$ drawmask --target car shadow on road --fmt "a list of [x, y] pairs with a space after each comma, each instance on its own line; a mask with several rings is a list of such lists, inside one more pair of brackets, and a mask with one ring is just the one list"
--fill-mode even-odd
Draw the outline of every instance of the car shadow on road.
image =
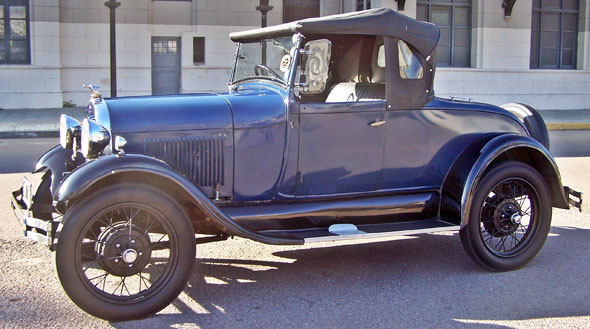
[[[589, 230], [559, 227], [553, 227], [544, 249], [532, 262], [522, 269], [510, 272], [496, 273], [485, 271], [471, 261], [463, 250], [457, 234], [433, 234], [392, 241], [302, 249], [283, 250], [272, 253], [274, 261], [206, 258], [198, 260], [183, 297], [174, 302], [175, 312], [163, 312], [150, 318], [150, 326], [177, 328], [182, 327], [266, 327], [271, 328], [294, 327], [387, 327], [511, 327], [504, 322], [590, 315], [588, 297], [590, 293], [589, 278], [590, 258], [587, 254], [590, 234]], [[118, 328], [129, 328], [141, 326], [142, 320], [111, 324]]]

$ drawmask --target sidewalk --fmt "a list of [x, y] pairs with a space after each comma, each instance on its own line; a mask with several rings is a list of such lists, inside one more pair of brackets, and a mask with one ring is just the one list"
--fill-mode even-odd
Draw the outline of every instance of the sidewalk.
[[0, 138], [25, 138], [48, 137], [59, 137], [59, 133], [60, 115], [63, 113], [79, 120], [81, 120], [86, 117], [86, 107], [76, 107], [74, 108], [29, 109], [6, 109], [0, 110]]
[[545, 110], [539, 111], [545, 122], [549, 130], [590, 130], [590, 109], [588, 110]]
[[[59, 123], [60, 115], [64, 113], [81, 121], [86, 115], [86, 107], [76, 107], [74, 108], [32, 109], [9, 109], [0, 110], [0, 138], [24, 138], [47, 137], [59, 137]], [[539, 111], [546, 123], [549, 130], [590, 130], [590, 109], [588, 110], [545, 110]]]

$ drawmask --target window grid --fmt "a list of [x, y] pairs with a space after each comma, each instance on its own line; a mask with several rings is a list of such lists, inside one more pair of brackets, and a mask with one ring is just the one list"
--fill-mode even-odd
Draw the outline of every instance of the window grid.
[[173, 54], [177, 53], [178, 49], [177, 48], [177, 41], [175, 40], [158, 40], [153, 42], [153, 51], [154, 53], [163, 54]]
[[[557, 0], [559, 7], [555, 6], [555, 1], [547, 1], [533, 0], [533, 7], [531, 33], [531, 51], [530, 68], [535, 69], [576, 69], [577, 55], [577, 43], [579, 10], [579, 1], [575, 0]], [[547, 46], [543, 46], [543, 32], [557, 32], [557, 44], [555, 47]], [[543, 23], [548, 21], [549, 15], [558, 15], [558, 30], [549, 30], [543, 27]], [[569, 30], [563, 29], [567, 23], [565, 17], [575, 15], [573, 23], [574, 29]], [[564, 45], [564, 33], [573, 33], [573, 42], [571, 46]], [[544, 62], [549, 55], [550, 50], [556, 51], [556, 61]], [[564, 56], [564, 53], [570, 51], [570, 56]], [[565, 63], [567, 61], [572, 64]]]
[[[448, 60], [444, 60], [445, 57], [440, 56], [441, 52], [445, 45], [441, 44], [438, 51], [439, 55], [437, 63], [440, 66], [470, 67], [471, 57], [471, 0], [448, 0], [444, 1], [418, 0], [417, 2], [418, 16], [420, 15], [420, 8], [425, 9], [426, 17], [417, 17], [417, 18], [425, 21], [432, 22], [433, 20], [432, 12], [433, 7], [438, 8], [448, 7], [450, 10], [449, 25], [442, 25], [436, 24], [443, 30], [448, 29], [449, 33], [448, 53]], [[458, 24], [456, 14], [459, 9], [467, 9], [467, 17], [463, 17], [465, 24]], [[457, 48], [466, 48], [465, 59], [463, 63], [459, 63], [460, 61], [455, 57], [459, 55]], [[457, 33], [462, 31], [466, 36], [466, 40], [459, 40]]]
[[29, 0], [0, 0], [0, 64], [30, 64], [30, 44], [29, 11]]

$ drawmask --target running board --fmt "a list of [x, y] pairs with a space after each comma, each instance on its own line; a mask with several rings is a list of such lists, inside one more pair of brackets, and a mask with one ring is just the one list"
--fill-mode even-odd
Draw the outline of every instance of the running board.
[[[437, 219], [435, 220], [424, 220], [418, 221], [377, 224], [361, 225], [357, 226], [352, 224], [336, 224], [332, 225], [328, 228], [322, 228], [301, 230], [289, 231], [288, 234], [298, 239], [302, 239], [306, 243], [354, 240], [392, 237], [397, 236], [404, 236], [447, 231], [458, 231], [461, 226], [448, 223]], [[268, 230], [266, 233], [273, 233]]]

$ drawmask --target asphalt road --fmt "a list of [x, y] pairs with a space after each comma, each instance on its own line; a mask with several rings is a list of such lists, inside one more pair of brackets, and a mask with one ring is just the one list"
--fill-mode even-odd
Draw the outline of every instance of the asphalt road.
[[[47, 327], [96, 328], [285, 328], [323, 328], [328, 327], [351, 328], [530, 328], [549, 327], [590, 328], [590, 214], [555, 209], [551, 233], [542, 251], [532, 262], [522, 269], [505, 273], [491, 273], [482, 269], [470, 260], [462, 248], [458, 233], [429, 234], [392, 240], [375, 240], [364, 243], [326, 243], [294, 247], [268, 246], [242, 239], [199, 245], [192, 276], [186, 289], [173, 304], [156, 315], [145, 320], [120, 323], [109, 323], [87, 315], [72, 304], [62, 290], [54, 272], [53, 255], [40, 246], [20, 237], [21, 232], [8, 206], [9, 192], [19, 186], [22, 173], [29, 170], [38, 156], [57, 141], [45, 140], [0, 140], [0, 215], [5, 225], [0, 226], [0, 327], [43, 328]], [[554, 154], [578, 153], [583, 156], [558, 159], [564, 182], [590, 196], [590, 159], [587, 147], [589, 132], [576, 132], [552, 138]]]
[[15, 173], [30, 172], [32, 171], [37, 160], [47, 151], [54, 146], [59, 144], [59, 138], [24, 138], [22, 139], [0, 139], [0, 173]]
[[579, 130], [575, 131], [549, 131], [550, 139], [550, 146], [552, 153], [555, 157], [586, 157], [590, 156], [590, 131], [586, 130]]

